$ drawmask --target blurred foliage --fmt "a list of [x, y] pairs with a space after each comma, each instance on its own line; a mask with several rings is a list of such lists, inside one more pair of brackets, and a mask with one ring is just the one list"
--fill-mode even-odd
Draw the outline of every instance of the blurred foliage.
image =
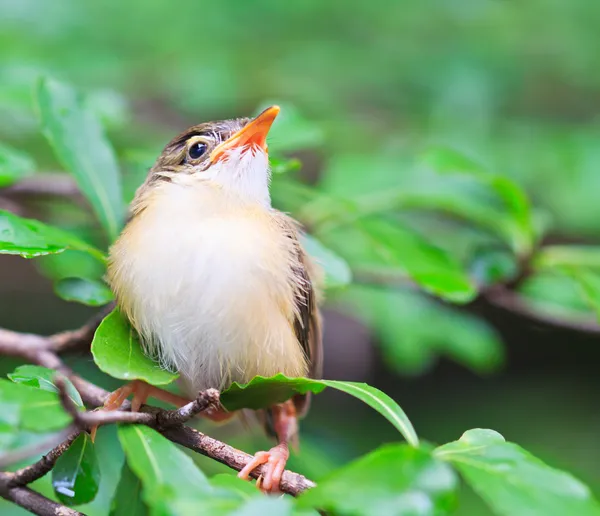
[[[42, 213], [47, 225], [0, 211], [0, 247], [3, 252], [37, 258], [36, 264], [64, 299], [98, 305], [110, 299], [102, 282], [104, 251], [117, 232], [128, 203], [166, 141], [186, 126], [206, 120], [249, 115], [276, 101], [284, 108], [268, 140], [273, 158], [273, 196], [275, 207], [289, 211], [308, 227], [307, 248], [325, 265], [327, 293], [331, 306], [363, 321], [376, 336], [388, 367], [401, 374], [421, 374], [443, 355], [482, 375], [502, 366], [505, 354], [499, 337], [487, 322], [448, 304], [470, 304], [495, 285], [515, 285], [520, 301], [533, 310], [568, 322], [591, 322], [600, 315], [600, 247], [593, 245], [600, 225], [600, 174], [600, 127], [594, 107], [600, 90], [600, 55], [597, 50], [600, 4], [591, 0], [510, 2], [491, 0], [375, 0], [363, 3], [302, 1], [293, 7], [274, 0], [210, 3], [181, 0], [176, 7], [156, 2], [0, 0], [0, 189], [35, 173], [62, 170], [72, 173], [96, 216], [71, 203], [48, 203]], [[519, 480], [537, 471], [526, 453], [492, 438], [488, 448], [499, 463], [481, 465], [487, 479], [457, 464], [458, 469], [500, 514], [515, 514], [515, 507], [541, 486], [519, 483], [526, 495], [504, 494], [489, 467]], [[413, 481], [419, 471], [438, 470], [441, 451], [382, 449], [360, 460], [380, 464], [392, 459], [405, 464], [410, 480], [400, 475], [391, 488], [410, 490], [412, 499], [442, 500], [438, 507], [450, 508], [444, 488]], [[21, 446], [6, 429], [33, 430], [34, 415], [28, 408], [32, 390], [23, 390], [14, 398], [8, 383], [0, 384], [0, 405], [18, 410], [19, 420], [0, 419], [0, 446]], [[350, 464], [311, 496], [342, 514], [347, 508], [332, 501], [352, 494], [337, 490], [357, 474]], [[94, 514], [106, 514], [112, 497], [101, 484]], [[60, 410], [53, 393], [42, 393], [50, 404], [45, 410]], [[135, 484], [136, 466], [129, 464], [122, 475]], [[117, 478], [121, 464], [103, 465], [100, 453], [100, 470], [109, 467]], [[51, 419], [61, 427], [64, 414], [50, 412]], [[548, 501], [548, 492], [539, 489], [533, 499]], [[593, 502], [577, 514], [597, 514]], [[48, 380], [42, 377], [23, 387], [33, 389]], [[123, 453], [113, 437], [115, 463]], [[147, 480], [143, 479], [144, 501], [149, 503]], [[324, 453], [319, 448], [312, 455], [317, 463]], [[563, 509], [557, 500], [546, 511]], [[390, 501], [378, 497], [382, 512]], [[41, 137], [40, 118], [50, 147]], [[185, 511], [188, 501], [170, 510]]]

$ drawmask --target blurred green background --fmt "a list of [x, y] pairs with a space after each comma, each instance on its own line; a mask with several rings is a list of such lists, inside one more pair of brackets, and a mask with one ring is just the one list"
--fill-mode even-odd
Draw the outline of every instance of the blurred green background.
[[[280, 102], [285, 117], [269, 146], [278, 154], [299, 157], [304, 166], [288, 175], [326, 195], [350, 198], [381, 194], [395, 188], [432, 192], [437, 188], [457, 189], [465, 203], [480, 194], [462, 183], [450, 184], [419, 174], [418, 157], [429, 144], [451, 146], [521, 185], [532, 200], [537, 226], [547, 229], [546, 241], [593, 243], [600, 228], [600, 44], [600, 3], [593, 0], [374, 0], [363, 2], [305, 0], [293, 3], [271, 0], [208, 2], [185, 0], [176, 2], [43, 0], [0, 0], [0, 140], [34, 155], [40, 171], [60, 170], [40, 132], [32, 96], [35, 81], [43, 73], [71, 83], [88, 94], [88, 102], [102, 119], [120, 156], [129, 197], [162, 147], [176, 133], [200, 121], [250, 115], [267, 102]], [[570, 470], [600, 493], [599, 452], [600, 418], [596, 401], [600, 336], [538, 326], [528, 319], [480, 302], [453, 308], [406, 288], [386, 289], [355, 285], [327, 293], [325, 377], [366, 381], [386, 391], [402, 405], [421, 436], [433, 442], [448, 442], [472, 426], [493, 428], [554, 466]], [[328, 393], [318, 397], [304, 427], [302, 453], [291, 466], [314, 478], [396, 436], [393, 429], [367, 408], [343, 396]], [[39, 274], [34, 263], [0, 256], [0, 326], [45, 333], [79, 325], [93, 311], [55, 299], [50, 281]], [[407, 211], [393, 215], [451, 253], [476, 276], [482, 253], [507, 251], [492, 236], [440, 215]], [[523, 290], [546, 313], [578, 318], [591, 315], [577, 290], [566, 278], [537, 276]], [[72, 204], [40, 202], [29, 205], [27, 215], [88, 229], [91, 216]], [[274, 175], [275, 203], [302, 218], [302, 202], [284, 187], [290, 179]], [[364, 243], [340, 231], [326, 242], [351, 261]], [[465, 492], [458, 515], [490, 514], [480, 501]], [[211, 430], [250, 451], [265, 442], [241, 440], [230, 427]], [[72, 267], [68, 261], [43, 260], [46, 271]], [[76, 362], [79, 368], [93, 368], [87, 357]]]

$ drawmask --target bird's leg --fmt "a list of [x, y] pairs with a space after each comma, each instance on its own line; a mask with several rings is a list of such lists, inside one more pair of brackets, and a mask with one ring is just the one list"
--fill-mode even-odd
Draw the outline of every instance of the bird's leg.
[[140, 380], [134, 380], [113, 392], [107, 398], [104, 404], [104, 410], [117, 410], [125, 400], [133, 393], [133, 397], [130, 411], [135, 412], [139, 411], [141, 405], [145, 404], [148, 398], [152, 397], [173, 405], [177, 407], [180, 407], [192, 401], [154, 386]]
[[289, 456], [289, 443], [294, 441], [297, 437], [298, 431], [298, 426], [295, 405], [291, 399], [286, 402], [272, 408], [273, 425], [278, 439], [278, 444], [267, 452], [263, 451], [256, 453], [253, 459], [239, 472], [238, 477], [242, 479], [248, 479], [251, 472], [262, 464], [266, 464], [266, 470], [263, 478], [262, 475], [257, 482], [258, 487], [265, 492], [274, 493], [280, 493], [279, 485]]
[[[159, 388], [140, 380], [134, 380], [113, 392], [107, 397], [101, 410], [112, 411], [119, 409], [124, 401], [133, 393], [133, 398], [131, 404], [131, 412], [138, 412], [142, 405], [145, 404], [148, 398], [152, 397], [171, 404], [178, 408], [190, 402], [190, 400]], [[94, 440], [98, 426], [93, 426], [90, 430], [90, 437]]]

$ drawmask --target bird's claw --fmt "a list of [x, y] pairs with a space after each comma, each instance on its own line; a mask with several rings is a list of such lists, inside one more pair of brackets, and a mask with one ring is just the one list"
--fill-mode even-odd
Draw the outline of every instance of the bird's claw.
[[261, 465], [265, 464], [264, 472], [259, 478], [257, 482], [257, 487], [266, 493], [276, 494], [280, 493], [280, 483], [289, 455], [287, 445], [278, 445], [267, 452], [263, 451], [256, 453], [252, 460], [239, 472], [238, 477], [248, 481], [251, 472]]

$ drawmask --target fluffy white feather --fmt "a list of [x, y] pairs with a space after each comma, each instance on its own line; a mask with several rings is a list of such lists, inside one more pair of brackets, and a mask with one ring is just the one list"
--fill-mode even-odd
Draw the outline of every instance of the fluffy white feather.
[[179, 371], [190, 394], [209, 387], [221, 388], [233, 381], [245, 382], [259, 374], [267, 376], [282, 372], [293, 377], [307, 374], [307, 362], [293, 329], [295, 315], [294, 296], [301, 286], [292, 271], [297, 257], [289, 232], [282, 231], [282, 214], [270, 209], [268, 161], [264, 152], [234, 152], [228, 158], [208, 169], [206, 175], [182, 175], [153, 187], [138, 201], [137, 212], [111, 251], [109, 278], [121, 307], [139, 332], [148, 351], [159, 357], [165, 366]]

